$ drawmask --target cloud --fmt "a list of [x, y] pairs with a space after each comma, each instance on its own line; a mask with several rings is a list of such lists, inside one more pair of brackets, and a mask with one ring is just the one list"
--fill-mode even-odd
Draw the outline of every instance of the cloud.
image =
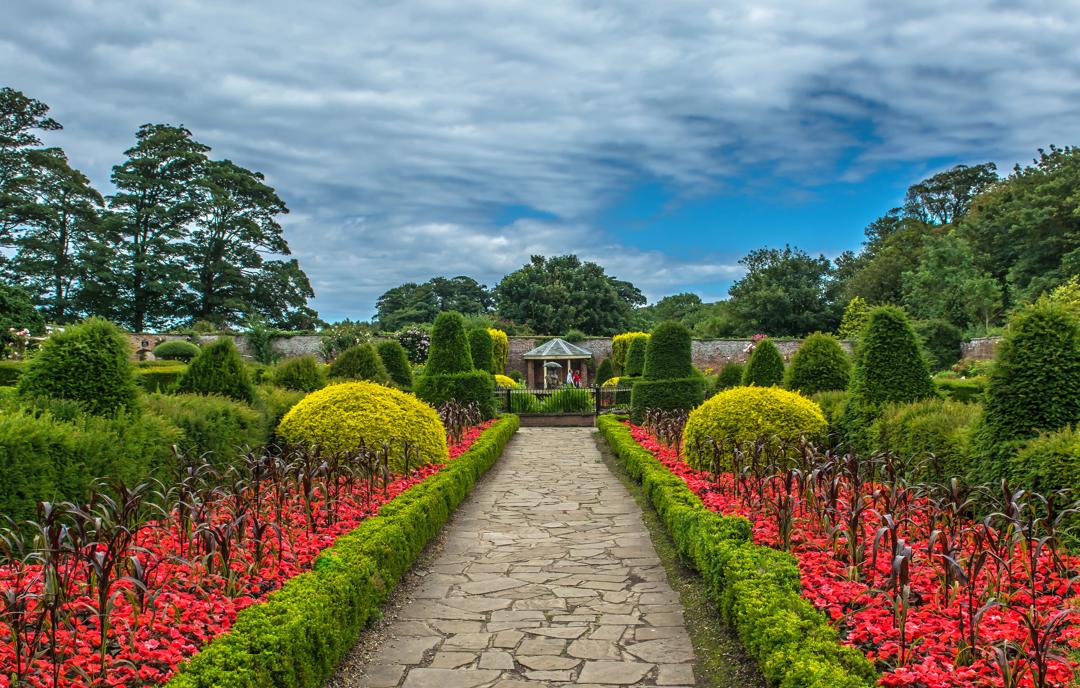
[[[0, 28], [0, 56], [5, 82], [49, 103], [66, 130], [51, 138], [102, 187], [139, 125], [152, 121], [184, 123], [218, 155], [264, 172], [294, 210], [287, 220], [288, 239], [318, 290], [316, 305], [333, 317], [369, 314], [375, 296], [401, 281], [464, 272], [490, 283], [534, 253], [577, 251], [657, 295], [682, 285], [732, 278], [734, 256], [720, 254], [679, 259], [662, 252], [643, 251], [596, 219], [641, 179], [659, 182], [681, 198], [731, 192], [773, 176], [809, 187], [839, 180], [860, 180], [891, 164], [930, 160], [1027, 160], [1037, 146], [1075, 141], [1080, 132], [1080, 51], [1076, 49], [1080, 4], [1073, 2], [882, 3], [846, 0], [813, 7], [795, 0], [719, 4], [711, 0], [622, 1], [430, 0], [319, 3], [189, 0], [160, 4], [113, 0], [15, 0]], [[553, 219], [500, 225], [493, 219], [503, 207], [526, 207]]]

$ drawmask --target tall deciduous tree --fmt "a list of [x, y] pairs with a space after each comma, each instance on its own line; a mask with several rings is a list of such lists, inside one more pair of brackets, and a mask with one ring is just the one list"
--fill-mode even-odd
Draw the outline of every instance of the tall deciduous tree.
[[[903, 272], [904, 304], [917, 319], [926, 320], [940, 319], [945, 320], [960, 328], [965, 328], [971, 323], [973, 312], [983, 314], [993, 309], [984, 302], [999, 300], [998, 294], [983, 292], [995, 284], [992, 278], [976, 266], [971, 249], [964, 240], [953, 233], [929, 240], [925, 254], [915, 270]], [[979, 300], [978, 304], [972, 305], [972, 299]]]
[[558, 333], [576, 329], [595, 335], [610, 335], [624, 330], [630, 325], [632, 305], [644, 303], [641, 292], [631, 284], [608, 276], [602, 267], [592, 262], [582, 262], [575, 254], [555, 257], [532, 256], [529, 263], [504, 278], [495, 289], [499, 316], [529, 327], [538, 333]]
[[95, 304], [99, 312], [109, 312], [124, 325], [138, 331], [178, 319], [187, 312], [183, 290], [185, 270], [182, 242], [189, 227], [201, 214], [199, 181], [206, 172], [208, 147], [194, 140], [190, 131], [183, 127], [148, 123], [136, 133], [137, 144], [125, 152], [127, 159], [113, 168], [112, 181], [118, 192], [109, 197], [111, 235], [107, 245], [100, 246], [96, 262], [100, 287], [92, 293], [103, 300], [114, 294], [113, 302]]
[[17, 252], [11, 266], [20, 279], [35, 295], [37, 302], [54, 322], [67, 322], [73, 315], [71, 307], [72, 293], [82, 272], [80, 254], [96, 239], [100, 224], [100, 210], [103, 204], [102, 196], [93, 188], [85, 175], [70, 166], [64, 153], [59, 148], [29, 151], [28, 157], [30, 190], [20, 226], [15, 238]]
[[836, 302], [831, 283], [831, 263], [823, 256], [813, 257], [798, 249], [787, 246], [783, 250], [768, 248], [753, 251], [739, 261], [747, 270], [745, 276], [733, 284], [729, 291], [731, 307], [739, 317], [757, 331], [779, 336], [798, 336], [815, 331], [833, 331], [839, 323], [842, 307]]
[[992, 186], [998, 179], [995, 163], [989, 162], [975, 166], [958, 165], [946, 171], [934, 175], [910, 187], [907, 192], [902, 213], [908, 218], [915, 219], [927, 224], [951, 224], [966, 213], [976, 196]]

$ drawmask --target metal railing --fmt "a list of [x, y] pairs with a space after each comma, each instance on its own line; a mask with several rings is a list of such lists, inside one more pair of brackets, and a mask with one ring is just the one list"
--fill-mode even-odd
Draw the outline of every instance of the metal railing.
[[576, 387], [567, 385], [559, 388], [496, 388], [495, 395], [497, 408], [501, 411], [523, 415], [599, 415], [603, 413], [623, 412], [630, 408], [630, 387]]

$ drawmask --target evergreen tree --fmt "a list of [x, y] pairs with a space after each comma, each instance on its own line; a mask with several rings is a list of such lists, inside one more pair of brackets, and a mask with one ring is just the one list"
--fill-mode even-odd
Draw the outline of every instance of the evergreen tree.
[[752, 385], [764, 387], [777, 386], [782, 384], [784, 376], [784, 359], [777, 348], [770, 339], [763, 339], [757, 343], [751, 354], [743, 373], [742, 385]]
[[824, 391], [847, 389], [849, 381], [851, 362], [837, 340], [829, 334], [815, 333], [806, 338], [793, 356], [785, 378], [785, 388], [809, 396]]
[[224, 396], [251, 404], [255, 397], [255, 390], [243, 361], [231, 338], [223, 337], [203, 348], [198, 356], [190, 364], [178, 383], [177, 392]]
[[397, 340], [384, 340], [379, 342], [377, 349], [378, 353], [391, 380], [403, 390], [410, 390], [413, 386], [414, 382], [412, 370], [407, 353], [403, 346]]
[[494, 373], [493, 348], [492, 338], [487, 329], [479, 328], [468, 331], [468, 336], [469, 346], [473, 364], [476, 369], [483, 370]]
[[374, 346], [369, 343], [363, 343], [348, 348], [337, 357], [330, 366], [329, 373], [330, 378], [360, 380], [366, 380], [382, 384], [386, 384], [390, 379], [385, 367]]

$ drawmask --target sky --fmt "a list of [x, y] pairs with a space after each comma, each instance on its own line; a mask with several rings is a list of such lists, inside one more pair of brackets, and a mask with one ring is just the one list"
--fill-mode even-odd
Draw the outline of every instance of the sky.
[[317, 291], [314, 305], [325, 319], [370, 318], [379, 294], [403, 282], [466, 274], [490, 286], [535, 255], [575, 253], [640, 286], [650, 300], [686, 290], [715, 301], [741, 273], [737, 260], [755, 247], [791, 245], [830, 257], [860, 246], [866, 224], [900, 202], [908, 185], [955, 164], [995, 161], [1003, 171], [1030, 160], [1041, 146], [1080, 144], [1080, 2], [1073, 0], [838, 2], [679, 0], [361, 0], [331, 2], [184, 0], [5, 0], [0, 31], [0, 82], [45, 102], [65, 130], [47, 136], [107, 194], [110, 174], [143, 123], [183, 124], [212, 154], [263, 173], [292, 210], [283, 220], [287, 240]]

